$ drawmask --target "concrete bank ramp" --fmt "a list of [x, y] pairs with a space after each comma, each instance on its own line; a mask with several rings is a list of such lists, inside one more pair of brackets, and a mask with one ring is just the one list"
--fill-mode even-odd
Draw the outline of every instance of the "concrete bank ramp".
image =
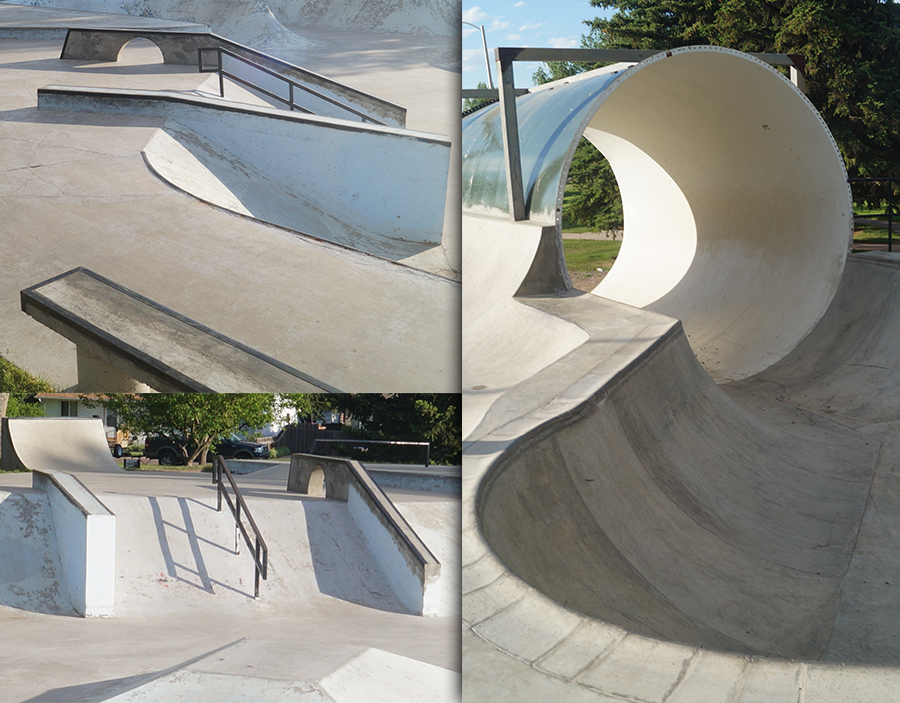
[[495, 471], [490, 486], [482, 491], [480, 512], [485, 538], [513, 572], [569, 608], [642, 634], [713, 649], [796, 658], [819, 659], [829, 642], [878, 457], [881, 442], [838, 426], [816, 439], [794, 435], [754, 418], [722, 393], [698, 364], [682, 333], [661, 343], [640, 367], [543, 441], [537, 442]]
[[165, 701], [169, 703], [189, 703], [200, 700], [214, 700], [220, 703], [352, 703], [365, 700], [374, 703], [388, 703], [430, 701], [437, 703], [453, 703], [458, 700], [460, 674], [433, 665], [374, 648], [369, 648], [321, 679], [313, 681], [285, 681], [216, 673], [203, 671], [203, 663], [168, 674], [106, 700], [117, 703], [152, 700]]
[[458, 5], [440, 0], [407, 0], [395, 1], [331, 0], [325, 3], [314, 0], [255, 0], [249, 3], [238, 0], [136, 0], [24, 0], [20, 3], [34, 6], [161, 18], [206, 24], [216, 32], [255, 46], [263, 46], [269, 43], [282, 43], [288, 45], [302, 45], [304, 40], [285, 28], [285, 24], [316, 25], [364, 32], [439, 35], [453, 35], [459, 29], [460, 11]]
[[117, 615], [147, 615], [222, 608], [244, 614], [310, 610], [329, 606], [333, 599], [390, 612], [406, 612], [367, 547], [367, 543], [343, 503], [290, 497], [282, 489], [277, 497], [268, 491], [265, 499], [251, 489], [246, 492], [249, 508], [269, 548], [269, 578], [261, 583], [260, 601], [253, 601], [254, 563], [242, 541], [240, 554], [234, 555], [235, 531], [233, 518], [228, 510], [215, 511], [215, 491], [211, 485], [207, 497], [192, 494], [187, 497], [122, 495], [119, 491], [100, 494], [105, 504], [118, 516], [116, 601]]
[[172, 185], [204, 201], [247, 216], [345, 246], [395, 260], [405, 258], [440, 245], [449, 161], [449, 143], [438, 136], [392, 129], [343, 124], [338, 120], [295, 118], [289, 121], [278, 119], [283, 113], [259, 110], [254, 117], [185, 107], [151, 138], [142, 151], [150, 169]]

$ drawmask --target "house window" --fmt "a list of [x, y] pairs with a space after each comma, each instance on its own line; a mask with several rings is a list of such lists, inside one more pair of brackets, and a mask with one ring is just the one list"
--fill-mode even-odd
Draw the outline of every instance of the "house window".
[[78, 413], [78, 401], [61, 401], [61, 417], [77, 417]]

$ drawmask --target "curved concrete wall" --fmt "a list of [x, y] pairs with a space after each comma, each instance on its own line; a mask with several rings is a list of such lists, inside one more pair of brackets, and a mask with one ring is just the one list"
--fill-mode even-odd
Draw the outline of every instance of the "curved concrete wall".
[[556, 427], [506, 454], [479, 487], [476, 510], [487, 542], [513, 573], [569, 608], [644, 635], [712, 649], [784, 657], [818, 659], [829, 642], [879, 452], [878, 443], [848, 429], [833, 428], [826, 439], [787, 433], [749, 415], [720, 391], [698, 364], [681, 333], [660, 342], [652, 353], [620, 381], [576, 409]]
[[[618, 66], [548, 85], [517, 100], [526, 201], [532, 221], [558, 224], [569, 163], [582, 134], [607, 156], [619, 182], [625, 214], [624, 244], [614, 268], [595, 293], [681, 319], [697, 356], [716, 380], [738, 379], [757, 373], [784, 357], [814, 327], [835, 293], [850, 242], [851, 199], [842, 160], [828, 129], [810, 103], [784, 76], [751, 56], [716, 47], [689, 47], [654, 56], [631, 67]], [[498, 105], [472, 115], [463, 122], [463, 204], [468, 213], [508, 215]]]

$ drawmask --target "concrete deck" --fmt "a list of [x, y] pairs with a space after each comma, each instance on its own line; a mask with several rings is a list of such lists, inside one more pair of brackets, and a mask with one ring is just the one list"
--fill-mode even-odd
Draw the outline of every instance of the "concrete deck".
[[[78, 439], [78, 421], [72, 423], [75, 453], [60, 451], [53, 465], [73, 471], [117, 516], [116, 612], [114, 618], [90, 620], [66, 616], [63, 607], [36, 613], [35, 601], [11, 603], [3, 589], [0, 618], [6, 635], [0, 649], [4, 664], [2, 699], [11, 701], [192, 700], [327, 701], [381, 700], [459, 700], [459, 616], [419, 617], [409, 614], [387, 585], [343, 503], [286, 493], [287, 465], [236, 477], [270, 549], [270, 577], [262, 582], [260, 601], [252, 600], [253, 566], [246, 549], [234, 556], [234, 526], [229, 512], [217, 513], [209, 473], [121, 472], [108, 457], [86, 457], [76, 447], [98, 444]], [[458, 580], [459, 502], [446, 494], [386, 490], [396, 506], [442, 563], [442, 573]], [[11, 508], [20, 513], [24, 504], [38, 505], [40, 496], [30, 489], [31, 474], [4, 474], [0, 476], [0, 525]], [[23, 576], [10, 571], [14, 563], [3, 560], [2, 581]], [[45, 461], [51, 458], [42, 454], [28, 459]], [[27, 569], [28, 559], [14, 568]]]
[[[74, 347], [19, 312], [18, 291], [81, 264], [221, 333], [340, 388], [355, 391], [453, 391], [458, 390], [459, 284], [421, 269], [455, 275], [442, 247], [432, 248], [403, 265], [302, 236], [217, 209], [176, 191], [149, 171], [140, 152], [164, 123], [157, 117], [42, 112], [35, 109], [37, 88], [53, 83], [214, 94], [204, 83], [210, 78], [184, 68], [161, 65], [155, 47], [128, 49], [117, 65], [58, 61], [61, 39], [0, 39], [0, 86], [4, 107], [0, 129], [0, 170], [8, 175], [0, 196], [5, 222], [0, 246], [3, 274], [0, 284], [0, 354], [66, 389], [76, 384]], [[416, 105], [409, 105], [411, 122], [424, 122], [436, 107], [423, 91], [418, 101], [425, 115], [416, 118]], [[19, 27], [26, 8], [16, 8], [9, 25]], [[381, 56], [374, 69], [389, 73], [388, 61]], [[260, 102], [240, 90], [229, 98]]]

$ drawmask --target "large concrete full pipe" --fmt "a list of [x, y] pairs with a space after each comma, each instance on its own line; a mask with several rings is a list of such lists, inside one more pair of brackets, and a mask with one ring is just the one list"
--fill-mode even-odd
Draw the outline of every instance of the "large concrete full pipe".
[[[842, 158], [828, 129], [808, 99], [778, 71], [749, 55], [720, 47], [698, 46], [658, 54], [637, 64], [613, 66], [539, 88], [517, 100], [523, 178], [527, 208], [531, 222], [559, 224], [568, 169], [581, 136], [588, 138], [609, 160], [621, 190], [625, 221], [623, 245], [615, 266], [594, 293], [681, 319], [695, 354], [717, 382], [740, 379], [766, 369], [795, 348], [822, 316], [837, 289], [851, 240], [852, 203]], [[463, 120], [463, 207], [468, 213], [509, 216], [499, 106], [492, 106]], [[567, 282], [559, 239], [554, 258], [564, 286]]]

